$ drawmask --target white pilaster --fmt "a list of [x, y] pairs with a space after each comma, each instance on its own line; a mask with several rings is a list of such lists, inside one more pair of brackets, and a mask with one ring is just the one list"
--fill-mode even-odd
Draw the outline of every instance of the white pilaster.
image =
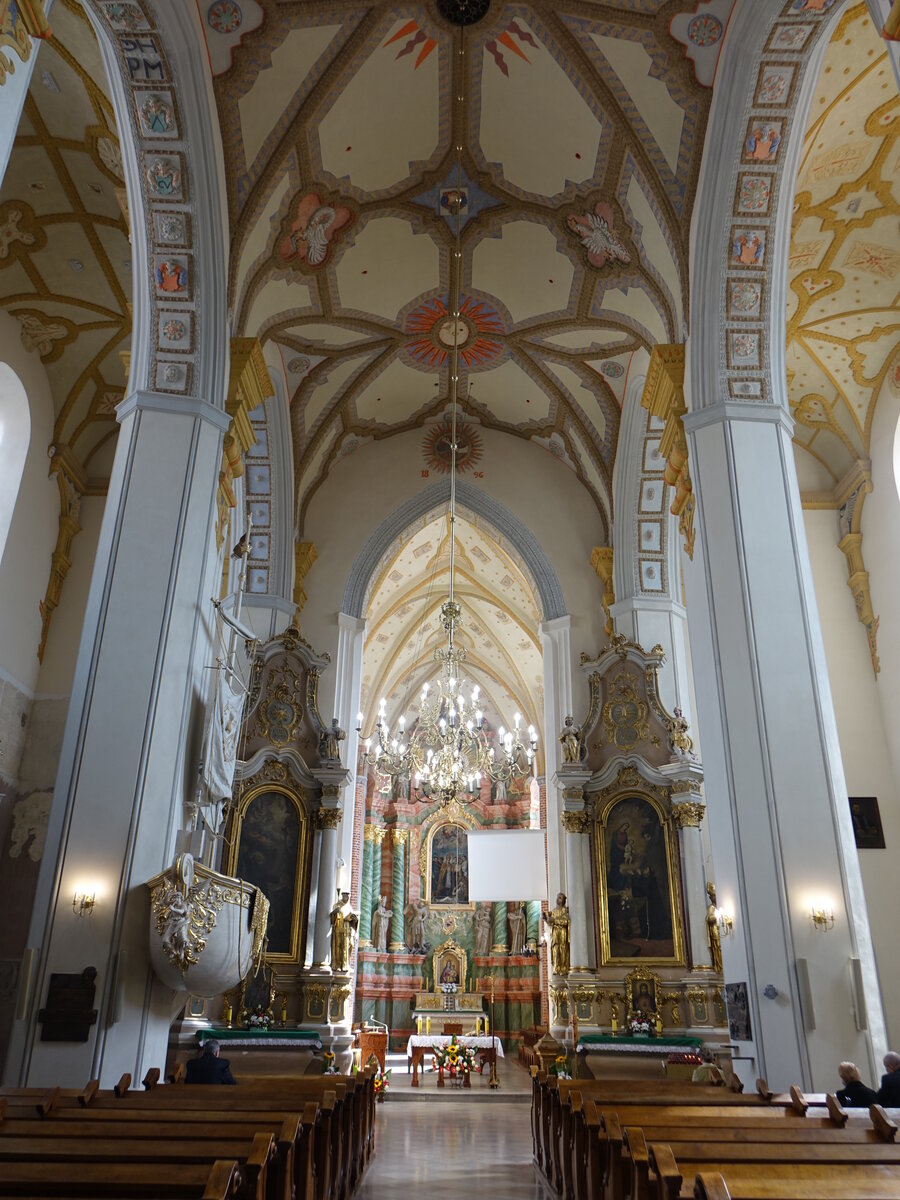
[[335, 666], [335, 712], [340, 726], [346, 733], [346, 765], [351, 773], [345, 793], [343, 821], [340, 836], [340, 856], [347, 866], [349, 882], [353, 858], [353, 840], [354, 814], [357, 780], [356, 772], [359, 750], [359, 735], [357, 731], [357, 714], [360, 709], [362, 665], [366, 626], [366, 620], [340, 612], [338, 616], [338, 642]]
[[334, 810], [323, 809], [318, 814], [316, 838], [319, 843], [319, 868], [317, 886], [317, 903], [314, 926], [313, 967], [319, 969], [330, 964], [330, 912], [337, 898], [337, 863], [339, 839], [337, 821], [334, 817]]
[[551, 898], [559, 892], [567, 890], [566, 854], [560, 827], [561, 808], [557, 788], [553, 782], [561, 761], [558, 737], [566, 715], [573, 715], [573, 701], [570, 636], [571, 621], [568, 615], [541, 623], [541, 631], [544, 690], [544, 743], [543, 747], [545, 774], [548, 784], [546, 790], [548, 854], [548, 885]]

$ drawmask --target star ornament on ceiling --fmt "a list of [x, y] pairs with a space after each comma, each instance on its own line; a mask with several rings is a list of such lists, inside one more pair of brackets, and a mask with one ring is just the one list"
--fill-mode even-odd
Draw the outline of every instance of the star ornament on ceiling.
[[597, 269], [616, 261], [626, 264], [630, 262], [631, 258], [622, 240], [615, 230], [613, 212], [610, 206], [602, 201], [595, 205], [593, 212], [574, 213], [568, 217], [566, 223], [569, 231], [579, 238], [587, 253], [587, 261]]
[[[448, 310], [446, 297], [437, 296], [424, 302], [409, 313], [404, 330], [411, 338], [405, 349], [416, 366], [431, 371], [442, 368], [448, 362], [454, 342], [454, 321]], [[457, 337], [460, 358], [467, 369], [483, 367], [492, 362], [503, 350], [503, 344], [490, 335], [504, 335], [506, 331], [503, 321], [496, 309], [484, 300], [469, 296], [461, 298]]]

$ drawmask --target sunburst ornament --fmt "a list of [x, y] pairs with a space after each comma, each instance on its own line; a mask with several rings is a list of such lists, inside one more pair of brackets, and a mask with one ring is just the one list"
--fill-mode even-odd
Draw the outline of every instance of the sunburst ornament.
[[[406, 320], [405, 331], [411, 338], [405, 349], [413, 365], [430, 372], [441, 369], [448, 361], [454, 342], [454, 321], [448, 310], [448, 299], [444, 296], [437, 296], [423, 302], [410, 313]], [[486, 301], [470, 296], [460, 299], [458, 330], [459, 356], [467, 370], [478, 369], [488, 366], [502, 353], [503, 344], [495, 338], [506, 335], [505, 325], [497, 310]]]
[[[431, 470], [441, 474], [450, 473], [452, 462], [452, 420], [447, 415], [441, 422], [430, 429], [423, 440], [423, 453], [426, 465]], [[457, 425], [457, 447], [456, 468], [459, 473], [465, 473], [476, 468], [482, 457], [483, 449], [481, 437], [471, 422], [461, 421]]]

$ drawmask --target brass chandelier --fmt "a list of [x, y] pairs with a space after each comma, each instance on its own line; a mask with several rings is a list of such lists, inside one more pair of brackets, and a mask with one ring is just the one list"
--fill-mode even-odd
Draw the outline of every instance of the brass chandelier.
[[[455, 598], [455, 544], [459, 354], [461, 331], [466, 330], [460, 312], [462, 186], [461, 145], [457, 145], [457, 187], [449, 196], [449, 206], [455, 217], [454, 266], [449, 308], [451, 337], [450, 376], [451, 437], [449, 524], [450, 528], [449, 595], [440, 610], [440, 622], [447, 636], [446, 649], [435, 649], [434, 658], [440, 669], [435, 685], [423, 684], [418, 718], [407, 734], [405, 714], [399, 717], [397, 730], [392, 733], [386, 721], [386, 701], [381, 698], [375, 732], [365, 739], [364, 763], [371, 765], [383, 785], [406, 777], [424, 801], [445, 804], [477, 795], [484, 777], [503, 785], [524, 776], [533, 768], [538, 738], [533, 725], [524, 732], [520, 713], [515, 713], [513, 729], [498, 728], [496, 748], [492, 744], [479, 701], [479, 686], [467, 687], [463, 672], [467, 649], [455, 644], [455, 633], [461, 621], [461, 607]], [[358, 713], [357, 732], [361, 737], [363, 714]]]

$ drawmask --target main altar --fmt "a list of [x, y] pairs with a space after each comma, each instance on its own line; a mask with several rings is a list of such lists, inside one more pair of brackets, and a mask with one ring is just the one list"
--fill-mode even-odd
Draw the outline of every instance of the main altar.
[[466, 951], [451, 938], [434, 950], [432, 957], [432, 972], [433, 988], [429, 991], [420, 991], [415, 994], [414, 1017], [418, 1034], [477, 1035], [488, 1028], [488, 1019], [483, 1010], [484, 998], [481, 992], [465, 990], [469, 976]]

